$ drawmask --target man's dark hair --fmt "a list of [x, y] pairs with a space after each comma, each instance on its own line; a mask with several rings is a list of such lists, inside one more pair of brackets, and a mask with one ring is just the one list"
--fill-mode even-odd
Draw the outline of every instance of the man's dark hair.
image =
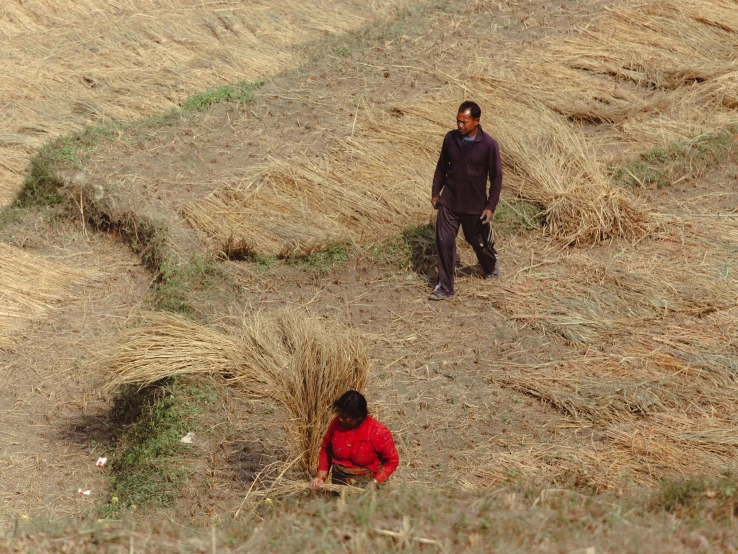
[[367, 417], [368, 413], [367, 403], [365, 397], [357, 391], [353, 390], [349, 390], [334, 402], [334, 408], [343, 412], [350, 417], [356, 418], [362, 421]]
[[465, 101], [459, 106], [458, 113], [463, 113], [469, 111], [472, 118], [475, 119], [479, 119], [481, 116], [481, 110], [480, 106], [476, 103], [472, 101]]

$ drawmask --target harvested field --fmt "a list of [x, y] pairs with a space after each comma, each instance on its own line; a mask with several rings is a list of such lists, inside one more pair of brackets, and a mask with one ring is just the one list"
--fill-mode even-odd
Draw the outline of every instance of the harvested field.
[[[371, 242], [396, 234], [410, 222], [417, 224], [427, 219], [428, 185], [432, 178], [439, 146], [448, 127], [448, 100], [396, 106], [394, 115], [378, 115], [361, 125], [361, 136], [347, 139], [319, 161], [279, 162], [245, 185], [227, 186], [183, 208], [185, 219], [214, 238], [220, 249], [229, 256], [262, 253], [285, 256], [305, 254], [330, 242], [346, 241]], [[513, 96], [512, 88], [473, 89], [465, 85], [445, 91], [446, 96], [461, 98], [463, 93], [470, 94], [492, 113], [485, 117], [505, 152], [508, 187], [540, 206], [546, 215], [546, 231], [567, 243], [590, 244], [616, 237], [635, 239], [647, 233], [649, 216], [628, 193], [613, 188], [604, 166], [578, 133], [559, 116], [534, 100]]]
[[18, 189], [29, 158], [46, 140], [85, 126], [115, 119], [132, 120], [179, 106], [187, 96], [226, 82], [255, 82], [301, 63], [305, 56], [296, 46], [327, 35], [358, 29], [404, 5], [402, 0], [373, 2], [333, 2], [326, 0], [296, 4], [289, 2], [243, 2], [239, 0], [220, 0], [213, 2], [158, 0], [154, 2], [134, 0], [112, 3], [88, 1], [68, 5], [38, 0], [31, 2], [6, 2], [0, 9], [0, 67], [3, 71], [3, 114], [0, 118], [0, 204], [5, 204]]
[[64, 299], [71, 299], [74, 295], [72, 288], [80, 286], [86, 281], [96, 277], [94, 272], [66, 266], [0, 243], [0, 350], [11, 348], [14, 342], [13, 336], [29, 323], [48, 316], [50, 311]]
[[[309, 57], [310, 64], [274, 77], [247, 103], [225, 102], [161, 125], [121, 126], [80, 158], [52, 160], [78, 206], [13, 207], [0, 223], [1, 239], [107, 272], [100, 279], [63, 273], [52, 293], [36, 302], [59, 318], [25, 327], [0, 369], [6, 379], [3, 444], [10, 454], [0, 495], [17, 552], [34, 542], [33, 528], [68, 517], [101, 531], [88, 541], [126, 552], [132, 549], [308, 552], [318, 550], [561, 551], [686, 552], [735, 550], [738, 366], [738, 232], [738, 144], [735, 140], [735, 1], [687, 0], [682, 3], [585, 0], [464, 1], [427, 4], [384, 29], [362, 33], [314, 56], [310, 48], [254, 49], [282, 69]], [[484, 128], [500, 141], [505, 167], [505, 194], [496, 215], [501, 280], [483, 282], [471, 249], [461, 246], [455, 299], [427, 303], [435, 257], [428, 205], [430, 182], [442, 136], [452, 126], [455, 107], [469, 96], [482, 104]], [[402, 465], [376, 496], [359, 492], [334, 499], [305, 491], [332, 402], [345, 388], [365, 389], [371, 413], [393, 430]], [[226, 34], [186, 62], [184, 44], [160, 43], [162, 67], [211, 78], [199, 90], [221, 81], [209, 71], [233, 60], [214, 59], [232, 44]], [[112, 221], [121, 210], [135, 227], [144, 220], [168, 246], [145, 273], [132, 252], [123, 266], [112, 261], [120, 248], [143, 252], [137, 232], [124, 235]], [[22, 5], [48, 28], [95, 20], [92, 0], [64, 12], [42, 2]], [[149, 6], [132, 0], [129, 12], [112, 5], [98, 8], [130, 33]], [[274, 9], [294, 24], [286, 39], [301, 44], [300, 9], [277, 5]], [[8, 41], [21, 40], [34, 21], [14, 16], [6, 20]], [[70, 294], [69, 282], [91, 291], [68, 311], [50, 310]], [[189, 85], [181, 85], [138, 111], [180, 103]], [[248, 27], [248, 5], [227, 3], [227, 21]], [[2, 284], [22, 299], [19, 283], [40, 282], [37, 269]], [[78, 217], [99, 215], [107, 246]], [[256, 5], [253, 20], [269, 28], [268, 7]], [[184, 544], [188, 528], [207, 531], [202, 540]], [[89, 540], [76, 531], [55, 544]], [[188, 14], [203, 14], [213, 6], [191, 4]], [[97, 455], [109, 455], [110, 466], [95, 469]], [[156, 3], [163, 17], [178, 6]], [[328, 33], [350, 28], [349, 16]], [[39, 44], [51, 45], [51, 34], [41, 31]], [[170, 537], [161, 521], [178, 522]], [[89, 497], [74, 493], [81, 486], [93, 488]], [[633, 169], [632, 183], [616, 176]], [[103, 247], [113, 253], [90, 262]]]
[[[506, 70], [489, 70], [499, 64], [478, 58], [455, 77], [417, 61], [408, 70], [430, 72], [452, 84], [434, 102], [418, 101], [396, 106], [395, 120], [372, 113], [356, 126], [356, 137], [343, 140], [321, 161], [281, 162], [235, 187], [224, 185], [205, 199], [185, 207], [184, 215], [191, 223], [216, 239], [219, 248], [228, 254], [261, 252], [286, 256], [308, 252], [331, 241], [372, 240], [398, 232], [398, 224], [420, 214], [427, 201], [424, 183], [430, 182], [438, 143], [448, 127], [449, 98], [471, 97], [486, 107], [485, 120], [502, 145], [512, 188], [545, 210], [547, 232], [568, 243], [588, 244], [616, 237], [632, 239], [644, 236], [650, 228], [645, 209], [625, 192], [613, 188], [606, 168], [616, 144], [640, 150], [722, 128], [736, 121], [731, 105], [738, 39], [730, 24], [715, 24], [737, 16], [722, 2], [693, 1], [677, 8], [664, 1], [612, 10], [592, 26], [569, 39], [535, 44]], [[597, 141], [589, 145], [584, 134], [553, 112], [569, 118], [608, 124]], [[639, 23], [627, 40], [613, 40], [608, 38], [634, 21]], [[695, 76], [693, 68], [702, 63], [710, 72]], [[617, 73], [614, 67], [634, 67], [626, 74]], [[309, 190], [311, 201], [299, 200], [303, 190]], [[361, 221], [373, 221], [370, 229], [362, 228]], [[398, 134], [397, 128], [412, 130], [412, 134]], [[393, 167], [407, 167], [399, 177]], [[605, 156], [596, 149], [606, 143]], [[397, 190], [402, 190], [402, 202], [397, 201]], [[614, 159], [623, 160], [622, 150]]]

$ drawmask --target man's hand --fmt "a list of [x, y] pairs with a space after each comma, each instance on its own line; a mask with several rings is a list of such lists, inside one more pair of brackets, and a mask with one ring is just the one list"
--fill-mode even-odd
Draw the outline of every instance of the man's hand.
[[494, 212], [491, 210], [487, 209], [482, 212], [482, 213], [480, 217], [482, 224], [486, 224], [490, 222], [492, 220]]
[[436, 196], [431, 199], [431, 202], [434, 209], [437, 208], [437, 203], [440, 197], [438, 196]]
[[368, 492], [376, 491], [378, 486], [378, 482], [375, 477], [369, 481], [365, 487], [365, 490], [370, 491]]

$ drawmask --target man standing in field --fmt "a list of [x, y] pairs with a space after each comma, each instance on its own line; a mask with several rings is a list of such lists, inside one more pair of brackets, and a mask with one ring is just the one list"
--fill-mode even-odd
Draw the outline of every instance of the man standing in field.
[[[438, 257], [438, 282], [430, 296], [429, 300], [441, 300], [454, 296], [454, 276], [456, 260], [456, 237], [461, 224], [466, 241], [473, 247], [486, 279], [492, 281], [498, 278], [499, 272], [493, 234], [490, 223], [499, 200], [502, 183], [502, 170], [498, 144], [492, 137], [483, 131], [480, 123], [481, 109], [475, 102], [465, 101], [459, 108], [457, 116], [457, 129], [446, 133], [434, 176], [432, 191], [432, 206], [438, 210], [435, 232]], [[486, 186], [488, 177], [490, 182], [489, 194]]]

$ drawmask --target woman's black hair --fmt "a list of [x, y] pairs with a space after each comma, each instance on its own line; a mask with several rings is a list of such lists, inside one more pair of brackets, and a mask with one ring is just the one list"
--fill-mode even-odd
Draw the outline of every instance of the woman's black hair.
[[336, 400], [333, 405], [335, 409], [340, 410], [350, 417], [359, 419], [361, 422], [367, 417], [368, 413], [367, 403], [365, 397], [357, 391], [353, 390], [349, 390]]

